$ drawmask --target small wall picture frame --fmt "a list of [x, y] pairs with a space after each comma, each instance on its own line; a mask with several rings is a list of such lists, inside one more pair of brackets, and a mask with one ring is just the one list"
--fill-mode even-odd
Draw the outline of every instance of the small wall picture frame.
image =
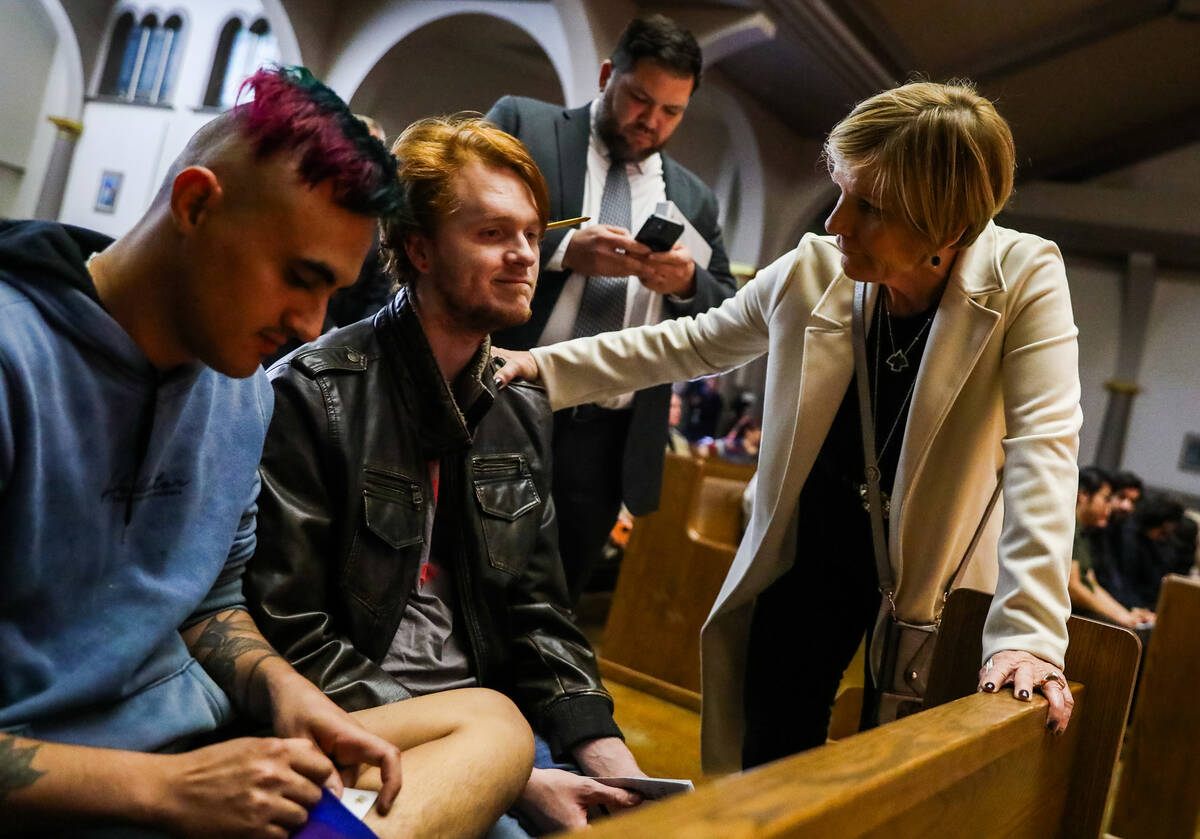
[[114, 213], [124, 177], [123, 173], [106, 169], [102, 174], [96, 200], [95, 211], [110, 214]]
[[1187, 433], [1184, 438], [1179, 463], [1180, 470], [1184, 471], [1200, 473], [1200, 433]]

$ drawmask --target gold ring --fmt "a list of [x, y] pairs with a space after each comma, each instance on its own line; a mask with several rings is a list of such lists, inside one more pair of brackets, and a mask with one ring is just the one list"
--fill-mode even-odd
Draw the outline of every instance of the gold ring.
[[1065, 680], [1063, 676], [1056, 671], [1048, 671], [1043, 677], [1043, 682], [1054, 682], [1065, 686]]

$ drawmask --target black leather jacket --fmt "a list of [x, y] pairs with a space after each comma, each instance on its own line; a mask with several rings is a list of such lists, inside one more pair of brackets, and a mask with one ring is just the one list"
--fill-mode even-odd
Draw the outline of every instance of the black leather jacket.
[[487, 342], [450, 389], [443, 379], [405, 291], [373, 317], [328, 334], [271, 368], [276, 404], [263, 455], [257, 550], [246, 572], [247, 598], [261, 630], [291, 663], [347, 711], [409, 698], [411, 692], [380, 667], [402, 618], [420, 566], [429, 498], [428, 462], [441, 461], [435, 543], [439, 560], [450, 568], [456, 589], [455, 633], [463, 640], [478, 681], [511, 697], [557, 755], [596, 736], [620, 736], [588, 642], [572, 621], [557, 544], [557, 527], [550, 491], [552, 418], [544, 391], [521, 384], [496, 394]]

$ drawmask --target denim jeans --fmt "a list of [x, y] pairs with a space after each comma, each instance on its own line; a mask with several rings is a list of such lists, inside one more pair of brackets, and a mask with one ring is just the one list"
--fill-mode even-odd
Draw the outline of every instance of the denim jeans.
[[[530, 837], [539, 835], [532, 827], [526, 828], [519, 820], [514, 809], [502, 815], [498, 821], [486, 835], [484, 839], [530, 839]], [[562, 763], [556, 762], [551, 754], [548, 744], [539, 736], [535, 734], [535, 753], [533, 767], [541, 769], [559, 769], [581, 774], [580, 768], [575, 763]]]

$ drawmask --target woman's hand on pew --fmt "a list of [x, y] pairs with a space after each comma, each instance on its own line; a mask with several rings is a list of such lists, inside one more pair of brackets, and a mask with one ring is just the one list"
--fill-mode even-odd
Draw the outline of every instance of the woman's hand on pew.
[[1074, 701], [1066, 680], [1060, 668], [1028, 652], [1008, 650], [997, 653], [988, 660], [980, 671], [979, 690], [994, 693], [1011, 684], [1016, 698], [1022, 701], [1029, 701], [1035, 689], [1046, 697], [1048, 703], [1047, 728], [1051, 733], [1060, 734], [1065, 731], [1073, 709]]
[[531, 353], [527, 351], [514, 351], [493, 347], [491, 351], [493, 356], [503, 360], [503, 364], [497, 371], [495, 375], [495, 385], [501, 389], [514, 380], [519, 379], [531, 382], [537, 382], [539, 378], [539, 369], [536, 361]]

